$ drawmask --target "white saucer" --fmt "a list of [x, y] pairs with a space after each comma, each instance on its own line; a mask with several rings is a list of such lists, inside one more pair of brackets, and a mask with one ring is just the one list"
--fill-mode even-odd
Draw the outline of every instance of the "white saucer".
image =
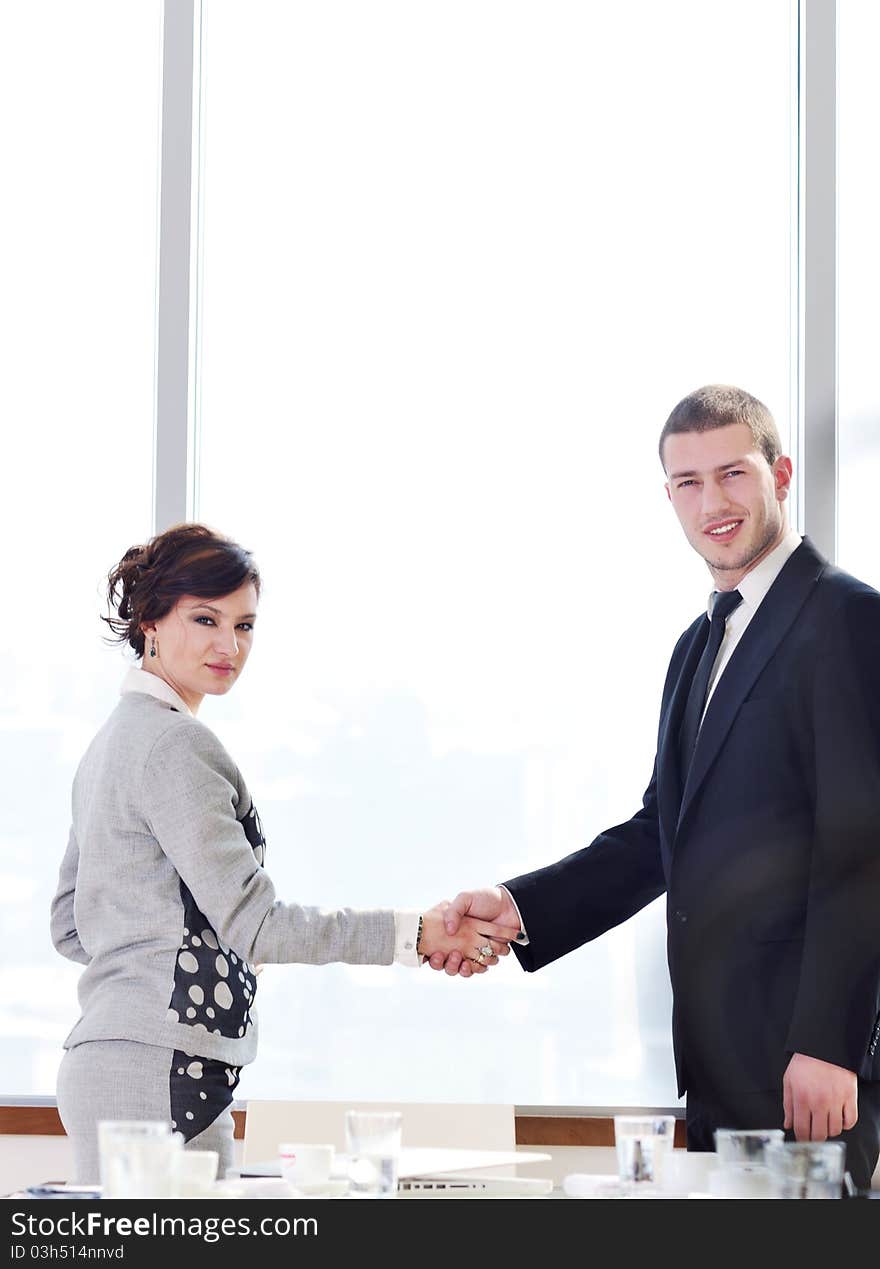
[[563, 1192], [566, 1196], [576, 1198], [597, 1198], [622, 1197], [623, 1192], [618, 1176], [614, 1174], [594, 1174], [574, 1173], [565, 1176], [562, 1185]]

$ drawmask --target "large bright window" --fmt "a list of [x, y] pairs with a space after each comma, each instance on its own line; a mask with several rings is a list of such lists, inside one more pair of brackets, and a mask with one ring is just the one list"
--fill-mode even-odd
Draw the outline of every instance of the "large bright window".
[[880, 7], [872, 0], [840, 0], [839, 11], [838, 243], [839, 317], [839, 475], [838, 552], [841, 566], [880, 588], [880, 556], [877, 549], [875, 500], [880, 479], [880, 382], [877, 375], [878, 345], [877, 294], [880, 287], [880, 243], [876, 229], [880, 208], [880, 169], [876, 160], [880, 123], [880, 95], [875, 66], [875, 54], [880, 42]]
[[0, 97], [3, 197], [0, 208], [1, 343], [0, 410], [3, 422], [3, 487], [0, 518], [6, 565], [0, 636], [0, 767], [3, 773], [3, 821], [0, 833], [0, 1013], [4, 1093], [53, 1093], [62, 1040], [77, 1018], [76, 966], [62, 960], [50, 945], [48, 910], [69, 830], [71, 781], [83, 750], [114, 704], [125, 663], [102, 644], [100, 581], [125, 548], [150, 534], [151, 508], [161, 4], [157, 0], [121, 5], [115, 0], [43, 0], [37, 5], [7, 4], [0, 7]]
[[[710, 577], [686, 545], [665, 498], [655, 442], [677, 399], [707, 381], [735, 382], [762, 398], [790, 434], [793, 29], [787, 0], [719, 6], [693, 0], [606, 5], [499, 0], [286, 2], [213, 0], [205, 7], [199, 514], [255, 550], [266, 582], [254, 654], [236, 692], [202, 711], [238, 760], [258, 803], [269, 844], [267, 866], [282, 896], [310, 903], [417, 906], [551, 862], [636, 811], [650, 775], [663, 676], [674, 639], [704, 606]], [[623, 927], [534, 976], [510, 963], [471, 983], [404, 969], [269, 967], [260, 981], [261, 1053], [242, 1081], [241, 1096], [392, 1097], [591, 1105], [675, 1102], [662, 900]]]

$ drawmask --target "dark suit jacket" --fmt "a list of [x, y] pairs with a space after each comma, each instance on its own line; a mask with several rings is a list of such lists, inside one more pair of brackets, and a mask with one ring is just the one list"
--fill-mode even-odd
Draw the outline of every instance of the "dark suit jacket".
[[667, 891], [667, 950], [673, 993], [673, 1038], [680, 1095], [689, 1085], [718, 1092], [778, 1089], [792, 1052], [808, 1054], [856, 1071], [865, 1080], [880, 1077], [880, 593], [827, 563], [806, 538], [787, 562], [747, 627], [715, 689], [701, 728], [686, 787], [682, 792], [677, 751], [680, 718], [709, 623], [703, 615], [678, 639], [664, 684], [655, 771], [637, 814], [562, 861], [505, 883], [518, 904], [531, 942], [514, 950], [525, 970], [537, 970], [618, 924]]

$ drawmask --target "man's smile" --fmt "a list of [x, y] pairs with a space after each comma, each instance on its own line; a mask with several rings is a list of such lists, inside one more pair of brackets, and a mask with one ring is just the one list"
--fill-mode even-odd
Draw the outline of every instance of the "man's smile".
[[706, 527], [703, 531], [704, 535], [711, 537], [714, 541], [727, 541], [732, 539], [737, 533], [744, 520], [740, 518], [738, 519], [727, 519], [722, 521], [718, 521]]

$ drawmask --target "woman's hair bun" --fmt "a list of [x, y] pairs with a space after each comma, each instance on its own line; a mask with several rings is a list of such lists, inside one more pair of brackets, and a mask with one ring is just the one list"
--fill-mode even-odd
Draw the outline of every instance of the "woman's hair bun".
[[217, 598], [235, 591], [249, 580], [260, 591], [259, 571], [250, 552], [227, 537], [203, 524], [182, 522], [143, 544], [131, 546], [107, 575], [108, 615], [101, 618], [110, 629], [109, 642], [129, 643], [139, 657], [144, 656], [145, 640], [142, 625], [160, 620], [170, 612], [180, 598], [187, 594], [206, 599]]

